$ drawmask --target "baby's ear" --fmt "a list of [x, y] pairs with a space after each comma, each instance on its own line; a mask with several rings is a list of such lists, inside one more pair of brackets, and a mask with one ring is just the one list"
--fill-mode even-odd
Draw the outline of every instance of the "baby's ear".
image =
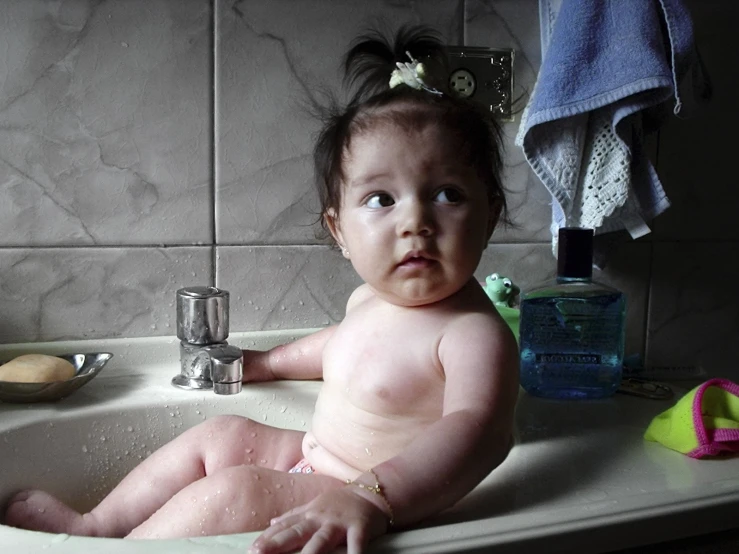
[[342, 233], [341, 233], [338, 215], [334, 208], [329, 208], [324, 212], [323, 216], [326, 226], [334, 239], [343, 252], [345, 251]]

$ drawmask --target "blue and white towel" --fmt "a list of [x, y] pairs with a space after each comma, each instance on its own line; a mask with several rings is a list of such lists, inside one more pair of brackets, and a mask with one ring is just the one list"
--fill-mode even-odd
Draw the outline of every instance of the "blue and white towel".
[[522, 147], [527, 161], [553, 197], [552, 238], [555, 243], [559, 227], [567, 225], [593, 228], [599, 233], [626, 229], [634, 239], [650, 232], [647, 222], [668, 208], [670, 204], [654, 168], [644, 153], [643, 134], [657, 129], [668, 113], [672, 102], [675, 115], [681, 111], [682, 103], [678, 85], [697, 60], [693, 42], [693, 30], [689, 13], [680, 0], [539, 0], [543, 59], [535, 87], [523, 114], [516, 144]]

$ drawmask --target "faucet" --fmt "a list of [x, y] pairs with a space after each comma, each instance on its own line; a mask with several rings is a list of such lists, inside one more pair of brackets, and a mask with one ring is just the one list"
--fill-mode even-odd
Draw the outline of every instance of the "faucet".
[[242, 349], [228, 344], [227, 339], [229, 332], [229, 291], [207, 286], [193, 286], [178, 290], [176, 294], [177, 324], [177, 336], [180, 340], [180, 372], [171, 381], [174, 386], [188, 390], [212, 390], [217, 394], [234, 394], [241, 391], [243, 372]]

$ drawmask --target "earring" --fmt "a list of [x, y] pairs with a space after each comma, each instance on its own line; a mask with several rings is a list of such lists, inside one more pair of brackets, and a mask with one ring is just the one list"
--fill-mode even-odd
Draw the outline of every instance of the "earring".
[[340, 249], [343, 256], [347, 257], [349, 256], [349, 252], [347, 248], [345, 246], [341, 245]]

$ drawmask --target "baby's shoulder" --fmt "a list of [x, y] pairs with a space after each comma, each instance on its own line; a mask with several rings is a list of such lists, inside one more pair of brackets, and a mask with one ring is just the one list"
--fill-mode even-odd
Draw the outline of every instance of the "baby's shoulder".
[[515, 339], [508, 325], [499, 314], [490, 301], [475, 308], [469, 309], [462, 309], [453, 314], [446, 322], [443, 335], [446, 340], [456, 344], [485, 343], [515, 343]]
[[358, 305], [375, 296], [375, 295], [371, 288], [365, 283], [356, 288], [352, 293], [349, 298], [347, 302], [346, 309], [346, 314], [351, 310]]

